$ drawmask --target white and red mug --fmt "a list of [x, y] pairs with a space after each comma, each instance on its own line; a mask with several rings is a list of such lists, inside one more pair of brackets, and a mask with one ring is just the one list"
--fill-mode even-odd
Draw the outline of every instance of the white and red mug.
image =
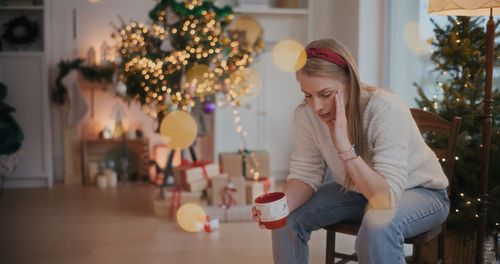
[[271, 192], [259, 196], [254, 200], [255, 204], [255, 213], [259, 218], [261, 223], [268, 229], [277, 229], [283, 227], [287, 222], [287, 218], [289, 211], [287, 201], [284, 192]]

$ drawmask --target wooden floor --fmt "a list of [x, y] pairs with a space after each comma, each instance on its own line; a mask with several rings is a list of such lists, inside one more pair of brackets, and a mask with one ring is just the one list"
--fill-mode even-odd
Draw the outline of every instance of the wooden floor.
[[[213, 233], [188, 233], [181, 231], [174, 221], [154, 216], [152, 200], [157, 196], [158, 190], [152, 186], [141, 183], [122, 185], [115, 189], [101, 190], [94, 187], [68, 186], [56, 186], [51, 189], [6, 189], [0, 200], [0, 263], [12, 264], [25, 263], [69, 263], [73, 264], [84, 263], [117, 263], [121, 264], [134, 263], [174, 263], [178, 264], [189, 263], [235, 263], [239, 264], [272, 263], [271, 240], [270, 231], [260, 230], [253, 222], [233, 223], [221, 223], [220, 229]], [[310, 263], [324, 263], [325, 248], [326, 244], [324, 231], [314, 232], [310, 245]]]

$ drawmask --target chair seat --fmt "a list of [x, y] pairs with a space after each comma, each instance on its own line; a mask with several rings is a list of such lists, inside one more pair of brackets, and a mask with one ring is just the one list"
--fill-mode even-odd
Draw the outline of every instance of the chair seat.
[[[356, 236], [359, 230], [360, 222], [350, 221], [346, 221], [327, 226], [323, 229], [330, 231], [343, 233]], [[413, 237], [405, 238], [404, 243], [411, 244], [421, 244], [419, 245], [425, 244], [437, 236], [438, 236], [442, 229], [440, 224], [430, 230], [426, 232]]]

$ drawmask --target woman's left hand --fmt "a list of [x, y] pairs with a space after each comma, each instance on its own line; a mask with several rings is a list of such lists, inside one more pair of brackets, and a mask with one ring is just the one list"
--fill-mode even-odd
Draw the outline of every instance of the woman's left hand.
[[351, 147], [351, 145], [348, 134], [348, 130], [347, 119], [345, 111], [345, 105], [343, 101], [344, 100], [343, 91], [338, 91], [334, 96], [336, 111], [334, 120], [326, 122], [330, 132], [331, 138], [336, 149], [337, 149], [338, 153], [342, 153], [349, 150]]

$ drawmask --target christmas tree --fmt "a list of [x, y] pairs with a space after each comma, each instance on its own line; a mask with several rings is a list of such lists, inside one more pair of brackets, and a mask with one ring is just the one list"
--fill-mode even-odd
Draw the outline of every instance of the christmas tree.
[[[451, 203], [450, 212], [447, 222], [448, 230], [460, 230], [462, 234], [473, 233], [461, 231], [468, 229], [472, 231], [476, 230], [479, 222], [479, 217], [481, 186], [482, 120], [484, 91], [485, 87], [486, 53], [486, 47], [485, 18], [458, 17], [448, 17], [448, 23], [442, 27], [432, 20], [435, 36], [432, 41], [433, 50], [431, 56], [431, 60], [435, 65], [434, 76], [436, 80], [434, 92], [429, 96], [423, 86], [415, 84], [418, 90], [419, 98], [415, 99], [420, 108], [437, 114], [447, 120], [451, 120], [453, 116], [462, 116], [462, 123], [457, 148], [457, 155], [455, 159], [455, 173], [451, 187], [450, 199]], [[488, 226], [488, 234], [498, 230], [500, 219], [500, 129], [500, 93], [497, 87], [498, 82], [494, 81], [493, 88], [493, 122], [489, 177]], [[430, 146], [441, 147], [446, 143], [445, 139], [432, 135], [425, 135]], [[495, 60], [500, 57], [500, 45], [496, 44], [495, 49]], [[496, 60], [495, 67], [499, 67]]]
[[207, 100], [212, 100], [217, 92], [222, 92], [231, 103], [238, 105], [240, 97], [250, 93], [251, 87], [243, 79], [252, 77], [245, 73], [258, 51], [263, 48], [262, 39], [254, 43], [246, 43], [246, 32], [228, 30], [228, 26], [234, 18], [231, 6], [217, 7], [212, 1], [192, 0], [186, 0], [180, 3], [174, 0], [162, 0], [148, 13], [153, 25], [148, 26], [137, 22], [122, 25], [118, 30], [120, 34], [120, 43], [119, 52], [121, 57], [120, 70], [120, 78], [126, 87], [126, 96], [140, 101], [144, 106], [146, 112], [159, 119], [173, 109], [178, 109], [187, 111], [197, 103]]

